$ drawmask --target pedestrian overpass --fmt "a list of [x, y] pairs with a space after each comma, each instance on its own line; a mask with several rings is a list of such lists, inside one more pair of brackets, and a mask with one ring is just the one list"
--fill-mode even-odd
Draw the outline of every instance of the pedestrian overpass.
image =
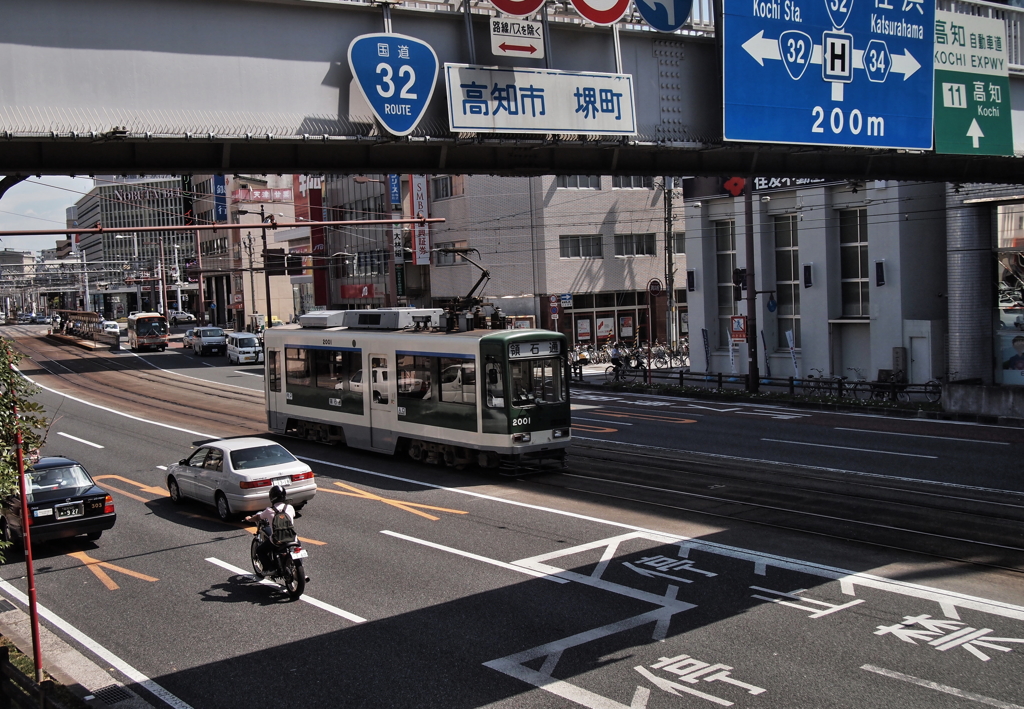
[[[413, 0], [393, 7], [338, 0], [37, 0], [8, 3], [0, 29], [0, 174], [359, 173], [741, 175], [805, 176], [860, 179], [943, 180], [953, 182], [1018, 182], [1024, 172], [1019, 158], [943, 155], [919, 151], [725, 142], [723, 138], [721, 67], [709, 0], [695, 2], [692, 20], [676, 33], [655, 32], [632, 15], [613, 29], [586, 24], [570, 11], [551, 11], [549, 50], [545, 59], [494, 57], [488, 35], [495, 8], [483, 0], [440, 2]], [[355, 36], [384, 31], [384, 15], [390, 15], [394, 32], [426, 40], [444, 62], [631, 74], [635, 86], [636, 134], [624, 137], [577, 134], [515, 135], [451, 131], [442, 76], [418, 128], [400, 139], [375, 126], [352, 83], [346, 52]], [[941, 8], [999, 17], [1007, 23], [1011, 95], [1018, 154], [1024, 153], [1024, 60], [1020, 51], [1024, 11], [984, 2], [939, 1]]]

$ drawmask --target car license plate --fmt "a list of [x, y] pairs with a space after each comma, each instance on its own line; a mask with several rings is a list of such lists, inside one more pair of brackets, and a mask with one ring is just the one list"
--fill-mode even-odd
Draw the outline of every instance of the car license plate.
[[285, 477], [272, 480], [273, 485], [285, 486], [290, 485], [292, 481], [290, 477]]
[[309, 557], [307, 551], [303, 549], [297, 552], [290, 552], [291, 559], [300, 559]]
[[58, 519], [65, 519], [80, 516], [84, 514], [84, 508], [83, 503], [79, 502], [56, 505], [54, 508], [55, 514]]

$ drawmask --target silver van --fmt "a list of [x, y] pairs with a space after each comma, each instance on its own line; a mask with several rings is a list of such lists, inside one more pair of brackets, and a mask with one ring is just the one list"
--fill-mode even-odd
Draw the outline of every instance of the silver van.
[[194, 354], [201, 356], [208, 353], [219, 354], [223, 354], [226, 349], [226, 334], [224, 330], [218, 327], [200, 327], [194, 329], [193, 350]]
[[228, 362], [237, 364], [248, 363], [262, 363], [264, 359], [263, 349], [255, 335], [245, 332], [228, 334], [226, 347]]

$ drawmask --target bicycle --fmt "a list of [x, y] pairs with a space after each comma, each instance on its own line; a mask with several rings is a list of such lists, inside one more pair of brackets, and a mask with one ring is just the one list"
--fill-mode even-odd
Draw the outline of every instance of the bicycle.
[[941, 398], [943, 382], [948, 383], [956, 380], [958, 372], [953, 371], [944, 376], [939, 376], [934, 379], [928, 381], [924, 386], [924, 391], [927, 401], [931, 403], [937, 403]]
[[854, 372], [856, 379], [852, 384], [847, 385], [852, 391], [854, 398], [861, 400], [866, 400], [871, 398], [873, 394], [871, 384], [867, 381], [862, 368], [850, 367], [846, 370]]
[[818, 372], [817, 378], [812, 374], [808, 374], [806, 380], [802, 382], [803, 394], [810, 396], [818, 396], [828, 386], [823, 384], [823, 369], [819, 368], [808, 368], [812, 372]]

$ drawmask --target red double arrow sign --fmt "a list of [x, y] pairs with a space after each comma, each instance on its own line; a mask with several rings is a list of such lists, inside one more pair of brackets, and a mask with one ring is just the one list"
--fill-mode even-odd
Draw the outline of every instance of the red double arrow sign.
[[533, 45], [512, 45], [505, 43], [503, 43], [498, 46], [502, 51], [507, 52], [513, 51], [522, 52], [528, 52], [532, 54], [539, 50]]

